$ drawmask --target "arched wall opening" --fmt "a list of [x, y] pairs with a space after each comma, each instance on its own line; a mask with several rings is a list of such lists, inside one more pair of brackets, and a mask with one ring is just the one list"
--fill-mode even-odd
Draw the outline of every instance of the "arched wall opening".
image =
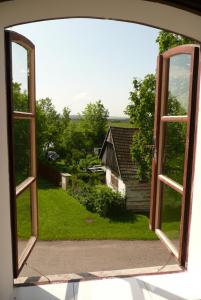
[[[11, 239], [10, 222], [9, 218], [10, 210], [9, 204], [8, 165], [7, 133], [6, 112], [6, 97], [5, 74], [4, 39], [4, 28], [14, 25], [46, 19], [53, 19], [71, 17], [89, 17], [129, 21], [156, 27], [179, 33], [199, 41], [201, 40], [201, 20], [200, 16], [182, 10], [177, 8], [157, 3], [142, 1], [119, 1], [117, 4], [116, 1], [104, 2], [84, 1], [60, 1], [59, 6], [57, 1], [38, 1], [28, 2], [23, 0], [21, 1], [12, 1], [1, 3], [0, 20], [0, 62], [1, 66], [0, 75], [1, 99], [1, 106], [0, 115], [1, 123], [0, 134], [2, 143], [0, 147], [1, 155], [0, 161], [2, 181], [0, 183], [0, 188], [4, 197], [1, 203], [1, 230], [0, 234], [2, 238], [3, 249], [0, 260], [5, 271], [4, 275], [0, 279], [0, 284], [5, 295], [9, 295], [12, 290], [12, 270]], [[196, 228], [200, 228], [200, 222], [199, 217], [200, 213], [200, 209], [198, 200], [200, 191], [199, 187], [199, 183], [201, 176], [198, 166], [200, 162], [199, 159], [199, 149], [196, 156], [196, 164], [194, 180], [193, 205], [189, 253], [189, 269], [197, 269], [201, 264], [200, 254], [201, 242], [198, 238]], [[198, 118], [198, 137], [201, 129], [200, 117]], [[201, 144], [201, 138], [197, 138], [197, 150]]]

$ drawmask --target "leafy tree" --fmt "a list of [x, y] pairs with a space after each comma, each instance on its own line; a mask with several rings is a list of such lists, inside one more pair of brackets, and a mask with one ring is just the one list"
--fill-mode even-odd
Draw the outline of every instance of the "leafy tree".
[[68, 126], [70, 122], [70, 109], [68, 107], [64, 107], [63, 111], [60, 117], [61, 125], [63, 130], [65, 130]]
[[79, 122], [72, 122], [71, 120], [68, 127], [64, 130], [63, 137], [63, 143], [62, 145], [67, 166], [68, 166], [69, 172], [76, 172], [80, 160], [84, 158], [87, 154], [87, 152], [85, 140], [85, 135], [81, 127]]
[[50, 98], [44, 98], [46, 99], [41, 99], [37, 101], [36, 106], [36, 110], [37, 132], [37, 148], [39, 159], [44, 159], [45, 152], [49, 150], [50, 149], [57, 149], [58, 146], [59, 148], [59, 139], [61, 132], [61, 128], [60, 117], [55, 108]]
[[[154, 74], [148, 74], [141, 80], [133, 79], [133, 90], [130, 94], [130, 103], [126, 109], [126, 115], [127, 113], [133, 126], [139, 128], [139, 131], [134, 135], [131, 150], [132, 157], [137, 166], [138, 178], [144, 181], [150, 180], [151, 175], [152, 149], [151, 145], [153, 144], [152, 138], [153, 138], [154, 115], [156, 80]], [[182, 156], [184, 152], [184, 146], [185, 126], [181, 123], [170, 124], [168, 131], [168, 150], [166, 154], [166, 171], [170, 173], [171, 166], [175, 165], [175, 161], [171, 161], [174, 157], [174, 153], [178, 153], [178, 161], [180, 166], [176, 172], [176, 176], [179, 177], [182, 169], [184, 156]], [[156, 40], [159, 46], [159, 51], [163, 52], [169, 49], [169, 48], [184, 44], [193, 43], [193, 41], [187, 38], [172, 33], [161, 31], [160, 32]], [[179, 102], [173, 95], [169, 94], [168, 104], [169, 114], [184, 114], [184, 111]], [[180, 143], [177, 143], [179, 139]]]
[[[15, 171], [16, 183], [17, 185], [21, 182], [27, 177], [29, 176], [29, 162], [30, 152], [29, 135], [30, 129], [29, 125], [29, 121], [25, 120], [15, 120], [13, 123], [13, 140], [15, 160]], [[28, 96], [26, 91], [22, 91], [21, 88], [21, 84], [16, 82], [12, 83], [12, 88], [13, 110], [18, 111], [23, 111], [27, 112], [29, 109]]]
[[12, 85], [12, 89], [13, 95], [12, 94], [13, 102], [13, 110], [18, 111], [26, 112], [30, 110], [29, 109], [28, 96], [26, 91], [22, 91], [21, 88], [21, 84], [16, 82], [15, 81]]
[[159, 52], [161, 53], [169, 49], [180, 45], [186, 44], [190, 44], [197, 43], [189, 38], [179, 35], [169, 32], [165, 31], [161, 30], [163, 31], [160, 31], [158, 36], [157, 37], [156, 41], [158, 44], [159, 48]]
[[152, 143], [154, 114], [155, 92], [156, 80], [154, 74], [149, 74], [145, 76], [144, 80], [140, 80], [134, 79], [133, 84], [133, 90], [130, 94], [130, 103], [127, 107], [125, 112], [130, 118], [130, 122], [136, 127], [140, 130], [134, 135], [131, 150], [132, 157], [134, 161], [138, 166], [138, 178], [141, 180], [145, 180], [151, 176], [151, 152], [150, 147]]
[[81, 117], [81, 121], [83, 129], [85, 133], [85, 138], [88, 145], [89, 150], [92, 151], [94, 147], [100, 147], [102, 144], [104, 140], [107, 128], [107, 121], [109, 114], [108, 110], [105, 108], [101, 101], [102, 100], [100, 100], [93, 103], [91, 103], [87, 104], [87, 105], [82, 113]]

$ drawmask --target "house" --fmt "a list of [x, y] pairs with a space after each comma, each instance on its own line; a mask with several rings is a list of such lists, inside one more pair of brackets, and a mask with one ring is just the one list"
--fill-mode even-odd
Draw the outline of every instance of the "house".
[[126, 201], [126, 206], [127, 208], [137, 212], [144, 212], [149, 211], [150, 193], [150, 187], [149, 183], [143, 183], [138, 181], [136, 174], [136, 166], [132, 160], [130, 149], [132, 142], [133, 135], [139, 130], [134, 128], [110, 127], [107, 134], [100, 153], [100, 157], [103, 163], [106, 168], [106, 184], [115, 191], [119, 192], [125, 197]]
[[[122, 269], [120, 278], [113, 279], [91, 280], [99, 277], [91, 275], [90, 281], [84, 282], [78, 279], [74, 282], [66, 283], [68, 276], [64, 277], [65, 283], [58, 283], [62, 281], [61, 277], [57, 276], [57, 283], [51, 281], [51, 284], [30, 286], [15, 287], [13, 267], [15, 260], [15, 252], [14, 245], [16, 228], [12, 227], [13, 209], [11, 200], [13, 188], [9, 178], [10, 169], [9, 164], [11, 151], [8, 142], [11, 117], [8, 112], [7, 99], [8, 93], [5, 74], [11, 72], [5, 61], [5, 38], [4, 31], [6, 27], [42, 20], [79, 17], [118, 20], [146, 25], [182, 34], [200, 42], [201, 42], [201, 6], [200, 1], [182, 0], [131, 0], [110, 0], [104, 1], [92, 0], [62, 0], [58, 1], [52, 0], [14, 0], [10, 1], [0, 0], [0, 118], [1, 122], [0, 131], [0, 191], [1, 195], [0, 202], [0, 236], [1, 240], [0, 247], [0, 299], [4, 300], [15, 299], [25, 300], [40, 299], [58, 300], [63, 299], [123, 299], [127, 300], [140, 299], [201, 299], [201, 288], [200, 284], [201, 272], [201, 237], [200, 233], [201, 223], [201, 207], [200, 203], [201, 187], [201, 112], [199, 108], [201, 104], [201, 97], [197, 90], [200, 86], [200, 76], [191, 90], [197, 100], [193, 102], [192, 107], [195, 112], [195, 126], [192, 131], [194, 138], [194, 150], [192, 158], [185, 171], [192, 170], [192, 175], [189, 181], [192, 188], [182, 190], [180, 186], [176, 186], [180, 193], [188, 194], [190, 198], [189, 205], [189, 210], [184, 212], [188, 219], [188, 224], [184, 228], [182, 219], [182, 230], [185, 244], [181, 245], [181, 249], [184, 249], [186, 260], [182, 263], [183, 267], [179, 273], [159, 274], [157, 269], [153, 275], [135, 276], [150, 271], [140, 270], [125, 275]], [[165, 90], [160, 88], [167, 77], [165, 75], [162, 80], [158, 81], [159, 89], [163, 95]], [[149, 59], [149, 44], [146, 42], [147, 60]], [[196, 56], [195, 65], [199, 65], [200, 56]], [[160, 180], [167, 182], [167, 178], [160, 176]], [[160, 92], [157, 99], [160, 103]], [[127, 54], [122, 52], [122, 58]], [[188, 145], [193, 145], [191, 139]], [[118, 65], [114, 73], [118, 72]], [[115, 276], [115, 271], [111, 277]]]

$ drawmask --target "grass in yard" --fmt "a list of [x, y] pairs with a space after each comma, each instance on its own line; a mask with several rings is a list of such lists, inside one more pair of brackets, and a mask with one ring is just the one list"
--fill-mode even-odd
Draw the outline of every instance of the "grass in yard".
[[[148, 217], [146, 216], [129, 212], [111, 219], [101, 217], [97, 214], [90, 212], [75, 199], [66, 192], [59, 188], [49, 187], [43, 188], [39, 188], [39, 239], [44, 240], [73, 240], [100, 239], [141, 240], [151, 240], [156, 239], [155, 234], [149, 230], [148, 221]], [[17, 202], [18, 218], [18, 234], [19, 238], [25, 239], [29, 237], [30, 223], [28, 216], [29, 203], [28, 202], [27, 191], [20, 196]]]
[[167, 186], [164, 186], [163, 191], [163, 197], [162, 218], [162, 229], [166, 234], [169, 238], [174, 240], [179, 239], [180, 231], [181, 210], [181, 201], [182, 203], [181, 195]]

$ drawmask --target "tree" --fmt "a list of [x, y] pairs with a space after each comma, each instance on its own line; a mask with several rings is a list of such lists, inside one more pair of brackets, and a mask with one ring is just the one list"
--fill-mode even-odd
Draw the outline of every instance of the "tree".
[[53, 149], [57, 150], [57, 147], [59, 147], [60, 136], [61, 132], [61, 126], [60, 117], [55, 108], [50, 98], [44, 98], [46, 99], [41, 99], [37, 101], [36, 106], [36, 117], [37, 133], [36, 137], [37, 141], [37, 150], [39, 159], [44, 159], [45, 154], [47, 150]]
[[160, 31], [158, 36], [157, 37], [156, 41], [158, 44], [159, 48], [159, 52], [161, 53], [169, 49], [180, 45], [186, 44], [190, 44], [197, 43], [189, 38], [179, 35], [168, 32], [161, 30], [163, 31]]
[[21, 84], [16, 82], [15, 81], [12, 85], [13, 99], [13, 110], [18, 111], [22, 111], [27, 112], [29, 109], [28, 96], [26, 91], [22, 91], [21, 88]]
[[[133, 84], [133, 90], [130, 94], [130, 103], [126, 109], [126, 115], [127, 113], [133, 126], [139, 128], [139, 131], [134, 135], [131, 150], [132, 159], [137, 166], [137, 174], [139, 180], [148, 181], [151, 177], [152, 147], [153, 142], [154, 110], [156, 82], [154, 74], [148, 74], [141, 80], [134, 79]], [[177, 176], [180, 176], [182, 166], [184, 149], [183, 145], [179, 144], [175, 139], [182, 141], [184, 140], [185, 133], [185, 129], [182, 123], [177, 123], [171, 124], [168, 129], [169, 142], [168, 140], [169, 148], [166, 157], [168, 162], [166, 166], [169, 171], [172, 164], [171, 157], [172, 153], [177, 153], [179, 158], [181, 168], [177, 170]], [[160, 32], [156, 40], [159, 46], [159, 51], [162, 52], [179, 45], [193, 43], [193, 41], [187, 38], [172, 33], [161, 31]], [[169, 105], [168, 109], [170, 114], [185, 114], [179, 102], [173, 95], [169, 94], [168, 101]]]
[[91, 103], [87, 104], [87, 105], [82, 113], [81, 117], [81, 121], [83, 129], [85, 133], [85, 138], [88, 145], [89, 150], [92, 151], [94, 147], [100, 147], [102, 144], [104, 140], [107, 128], [107, 121], [109, 114], [108, 110], [105, 108], [101, 101], [102, 100], [100, 100], [93, 103]]
[[[29, 176], [29, 171], [30, 149], [29, 135], [30, 129], [30, 120], [14, 120], [13, 125], [13, 141], [15, 160], [15, 171], [16, 183], [17, 185]], [[27, 92], [21, 90], [21, 84], [16, 82], [15, 81], [12, 85], [13, 110], [18, 111], [22, 111], [26, 112], [29, 111], [29, 107], [28, 98]]]
[[87, 151], [85, 141], [85, 135], [81, 127], [79, 122], [75, 122], [71, 121], [64, 131], [63, 134], [63, 141], [62, 145], [63, 149], [63, 157], [65, 157], [65, 160], [68, 167], [68, 170], [71, 172], [77, 171], [77, 167], [79, 163], [80, 160], [86, 157], [87, 153]]
[[151, 177], [151, 148], [153, 133], [154, 110], [155, 96], [155, 92], [156, 80], [154, 74], [149, 74], [145, 76], [144, 80], [140, 80], [134, 79], [133, 84], [133, 90], [130, 94], [130, 103], [127, 107], [125, 113], [130, 116], [130, 121], [132, 125], [140, 130], [133, 136], [133, 140], [131, 148], [131, 153], [133, 161], [138, 165], [137, 173], [139, 180], [145, 180]]

